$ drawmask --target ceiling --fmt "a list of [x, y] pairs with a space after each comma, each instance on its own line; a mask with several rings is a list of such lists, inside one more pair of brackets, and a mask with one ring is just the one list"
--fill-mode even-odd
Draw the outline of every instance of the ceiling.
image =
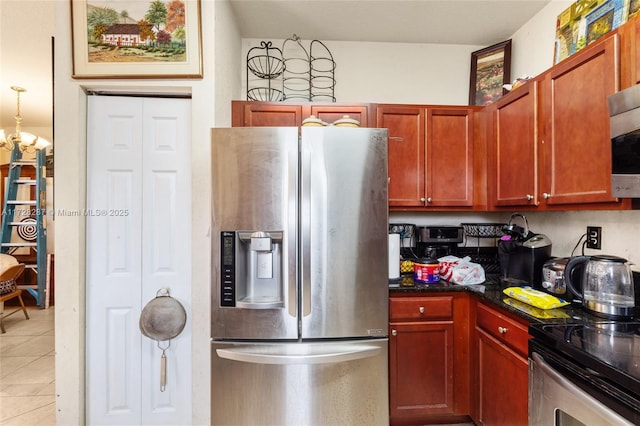
[[458, 44], [488, 46], [507, 39], [552, 0], [446, 0], [292, 0], [230, 0], [232, 9], [235, 14], [243, 38], [270, 39], [286, 39], [295, 34], [307, 40], [414, 43]]

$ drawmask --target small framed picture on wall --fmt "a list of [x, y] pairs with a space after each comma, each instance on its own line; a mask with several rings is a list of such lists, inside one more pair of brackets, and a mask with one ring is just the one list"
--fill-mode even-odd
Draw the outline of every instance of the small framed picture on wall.
[[510, 83], [511, 47], [511, 40], [507, 40], [477, 51], [471, 53], [471, 65], [470, 82], [469, 105], [487, 105], [497, 100], [506, 92], [502, 85]]

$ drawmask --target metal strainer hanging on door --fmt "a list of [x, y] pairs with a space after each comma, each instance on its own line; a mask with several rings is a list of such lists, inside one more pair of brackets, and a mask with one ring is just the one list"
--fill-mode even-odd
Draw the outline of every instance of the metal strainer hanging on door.
[[170, 340], [178, 336], [184, 328], [186, 323], [186, 311], [180, 302], [170, 296], [169, 289], [164, 288], [157, 291], [155, 298], [148, 302], [141, 312], [139, 323], [140, 331], [147, 337], [157, 341], [158, 348], [162, 351], [161, 360], [161, 366], [160, 389], [163, 393], [166, 387], [166, 356], [165, 352], [170, 346]]

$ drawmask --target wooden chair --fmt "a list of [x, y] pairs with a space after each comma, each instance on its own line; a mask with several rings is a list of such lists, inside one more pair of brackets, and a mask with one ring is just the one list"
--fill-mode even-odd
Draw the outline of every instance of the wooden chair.
[[[0, 295], [0, 303], [2, 304], [2, 308], [0, 311], [0, 329], [2, 333], [6, 333], [3, 321], [7, 317], [21, 310], [22, 310], [28, 321], [29, 317], [22, 298], [22, 290], [16, 288], [16, 290], [6, 294]], [[17, 264], [7, 268], [5, 271], [0, 274], [0, 281], [15, 280], [22, 274], [25, 268], [25, 264]], [[21, 307], [7, 314], [4, 313], [4, 302], [12, 299], [17, 297], [20, 303]]]

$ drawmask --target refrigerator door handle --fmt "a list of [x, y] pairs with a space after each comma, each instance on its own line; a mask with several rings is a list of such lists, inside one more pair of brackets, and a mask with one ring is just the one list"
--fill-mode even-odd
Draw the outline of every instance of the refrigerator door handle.
[[362, 359], [375, 356], [382, 352], [381, 347], [367, 344], [340, 344], [336, 345], [328, 344], [309, 346], [302, 343], [298, 343], [291, 345], [284, 344], [267, 346], [248, 346], [225, 349], [216, 349], [217, 355], [221, 358], [249, 363], [262, 364], [277, 364], [282, 365], [303, 364], [307, 365], [340, 363], [348, 361]]
[[322, 283], [326, 276], [326, 266], [325, 262], [327, 258], [326, 225], [327, 219], [326, 204], [327, 198], [326, 179], [313, 175], [324, 169], [324, 158], [320, 156], [314, 157], [313, 164], [311, 160], [313, 148], [310, 142], [313, 138], [303, 139], [301, 146], [301, 195], [300, 206], [301, 218], [300, 222], [302, 254], [301, 295], [301, 311], [303, 317], [311, 314], [312, 289], [314, 284]]
[[301, 254], [301, 306], [302, 316], [308, 316], [311, 310], [310, 257], [310, 240], [309, 236], [310, 230], [310, 162], [310, 151], [301, 143], [301, 166], [300, 181], [301, 187], [300, 208], [300, 220], [299, 224], [300, 228]]

